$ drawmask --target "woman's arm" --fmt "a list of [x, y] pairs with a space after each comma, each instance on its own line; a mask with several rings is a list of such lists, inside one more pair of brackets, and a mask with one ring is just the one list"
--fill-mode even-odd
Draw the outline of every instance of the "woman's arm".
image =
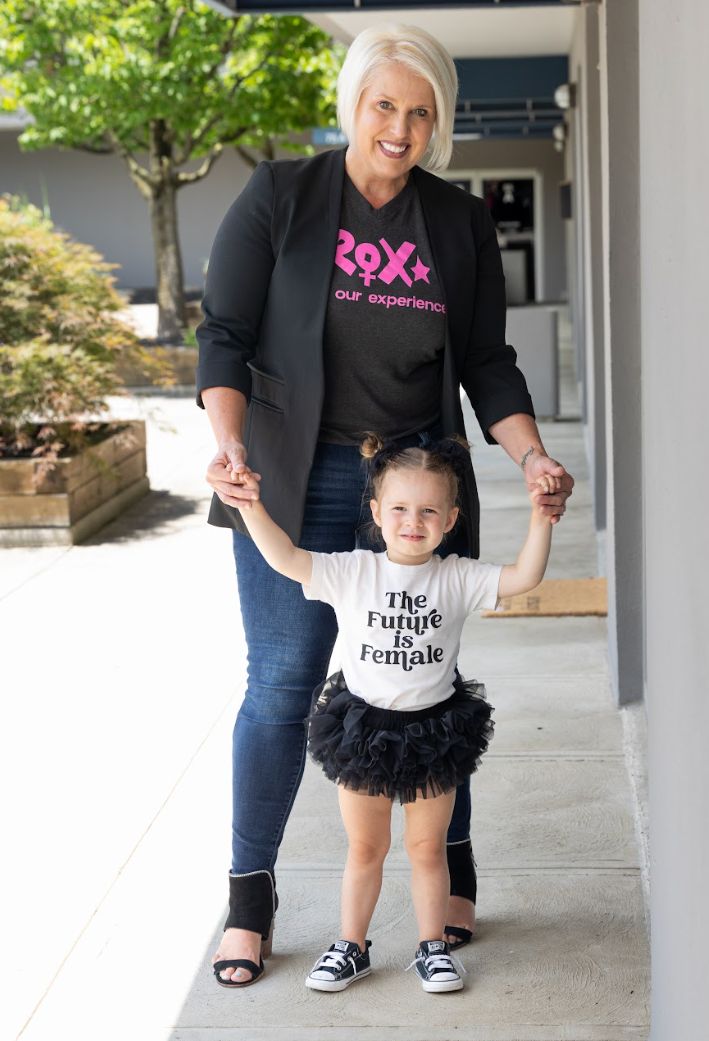
[[552, 529], [552, 519], [543, 512], [541, 500], [547, 497], [545, 491], [547, 479], [542, 479], [537, 489], [531, 493], [532, 509], [527, 537], [514, 565], [505, 565], [502, 569], [498, 590], [499, 598], [517, 595], [535, 588], [541, 581], [545, 572], [550, 550]]
[[218, 230], [210, 253], [202, 310], [205, 317], [196, 330], [199, 352], [197, 375], [197, 404], [204, 405], [204, 388], [231, 388], [241, 392], [248, 402], [251, 392], [251, 374], [248, 363], [256, 353], [262, 317], [275, 261], [271, 232], [274, 192], [273, 174], [269, 163], [261, 163], [225, 216]]
[[476, 244], [477, 262], [476, 285], [473, 322], [462, 373], [461, 380], [488, 444], [498, 442], [518, 465], [531, 449], [525, 460], [524, 473], [530, 492], [540, 477], [548, 475], [558, 479], [550, 493], [541, 500], [544, 511], [556, 524], [565, 510], [565, 502], [573, 490], [574, 480], [559, 463], [547, 456], [534, 417], [532, 404], [523, 375], [517, 366], [515, 350], [506, 343], [505, 329], [506, 315], [505, 282], [495, 228], [487, 208], [477, 199], [472, 212], [472, 230]]
[[273, 174], [268, 164], [262, 163], [256, 170], [220, 225], [211, 252], [202, 307], [204, 318], [196, 333], [199, 346], [199, 360], [197, 372], [197, 403], [206, 409], [217, 443], [217, 452], [208, 465], [206, 480], [223, 503], [238, 508], [245, 503], [241, 485], [246, 461], [246, 451], [243, 441], [244, 422], [251, 392], [251, 374], [248, 363], [255, 354], [262, 315], [274, 264], [274, 255], [270, 232], [273, 204]]
[[533, 417], [527, 414], [515, 413], [500, 420], [489, 428], [489, 432], [504, 449], [513, 461], [522, 467], [527, 486], [530, 491], [536, 486], [540, 478], [547, 476], [555, 479], [548, 494], [543, 495], [539, 501], [539, 505], [543, 513], [551, 519], [552, 523], [558, 523], [566, 508], [566, 501], [571, 494], [574, 486], [574, 479], [559, 462], [549, 457], [543, 445], [537, 425]]
[[312, 577], [312, 555], [307, 551], [296, 547], [286, 533], [273, 521], [260, 501], [253, 501], [258, 495], [258, 484], [255, 475], [247, 470], [243, 475], [244, 495], [250, 495], [252, 500], [247, 506], [242, 504], [240, 511], [251, 537], [264, 558], [270, 566], [284, 576], [304, 585], [309, 585]]
[[491, 429], [499, 421], [515, 413], [524, 414], [533, 422], [534, 410], [523, 374], [516, 364], [516, 352], [506, 341], [506, 304], [505, 281], [495, 227], [489, 212], [482, 200], [471, 198], [471, 233], [475, 247], [476, 263], [472, 322], [460, 373], [460, 381], [471, 403], [487, 443], [496, 443]]
[[[243, 393], [230, 387], [209, 387], [202, 392], [202, 397], [217, 443], [217, 453], [209, 463], [206, 478], [207, 482], [225, 504], [238, 508], [254, 500], [253, 488], [248, 495], [244, 494], [244, 478], [247, 471], [257, 482], [261, 477], [246, 468], [246, 451], [243, 441], [243, 429], [247, 406], [247, 400]], [[254, 486], [258, 497], [258, 482]]]

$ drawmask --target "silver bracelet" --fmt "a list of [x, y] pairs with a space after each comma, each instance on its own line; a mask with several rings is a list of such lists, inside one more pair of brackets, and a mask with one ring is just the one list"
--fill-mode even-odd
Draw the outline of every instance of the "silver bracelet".
[[524, 471], [526, 463], [529, 457], [534, 451], [534, 447], [530, 446], [526, 452], [525, 452], [520, 461], [520, 468]]

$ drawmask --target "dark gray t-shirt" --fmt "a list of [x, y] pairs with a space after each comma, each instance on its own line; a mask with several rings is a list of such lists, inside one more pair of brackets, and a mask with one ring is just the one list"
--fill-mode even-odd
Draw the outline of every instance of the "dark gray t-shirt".
[[412, 177], [397, 196], [379, 209], [373, 208], [345, 175], [338, 240], [329, 295], [324, 334], [325, 397], [319, 439], [338, 444], [357, 444], [367, 430], [387, 437], [403, 436], [432, 426], [439, 417], [445, 329], [445, 304], [433, 263], [420, 200]]

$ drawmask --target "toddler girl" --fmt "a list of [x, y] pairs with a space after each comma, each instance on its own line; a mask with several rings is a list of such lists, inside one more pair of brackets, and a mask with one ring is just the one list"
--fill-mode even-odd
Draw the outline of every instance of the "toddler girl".
[[[296, 547], [256, 500], [241, 511], [253, 540], [269, 564], [280, 573], [302, 584], [305, 597], [324, 601], [336, 609], [344, 667], [317, 689], [310, 721], [309, 752], [338, 787], [340, 808], [349, 846], [342, 886], [340, 937], [317, 962], [305, 981], [310, 989], [339, 992], [370, 972], [368, 928], [381, 888], [383, 864], [389, 847], [392, 802], [396, 797], [405, 807], [405, 845], [412, 866], [412, 895], [419, 931], [419, 943], [412, 963], [426, 992], [459, 990], [464, 984], [443, 936], [449, 889], [445, 842], [457, 786], [475, 770], [492, 734], [491, 710], [481, 684], [464, 682], [456, 670], [462, 627], [468, 613], [479, 608], [495, 608], [499, 598], [529, 591], [542, 580], [549, 553], [552, 525], [536, 505], [537, 496], [556, 491], [557, 478], [544, 477], [530, 497], [533, 505], [527, 538], [514, 565], [498, 566], [452, 555], [443, 559], [434, 553], [458, 520], [458, 479], [468, 450], [451, 438], [425, 448], [399, 448], [368, 437], [361, 452], [370, 462], [372, 517], [386, 548], [381, 552], [312, 553]], [[258, 499], [258, 475], [247, 474], [245, 485]]]

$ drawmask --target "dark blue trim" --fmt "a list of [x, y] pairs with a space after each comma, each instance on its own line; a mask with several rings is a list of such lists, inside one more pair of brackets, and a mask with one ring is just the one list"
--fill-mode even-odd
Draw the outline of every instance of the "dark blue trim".
[[459, 101], [456, 108], [455, 134], [478, 133], [485, 137], [552, 137], [553, 127], [563, 120], [563, 113], [555, 104], [553, 98], [556, 88], [568, 80], [568, 58], [564, 54], [540, 57], [456, 59], [459, 81]]
[[554, 92], [558, 86], [568, 81], [568, 57], [564, 54], [536, 57], [455, 59], [459, 80], [459, 99], [485, 100], [521, 98], [553, 101]]

